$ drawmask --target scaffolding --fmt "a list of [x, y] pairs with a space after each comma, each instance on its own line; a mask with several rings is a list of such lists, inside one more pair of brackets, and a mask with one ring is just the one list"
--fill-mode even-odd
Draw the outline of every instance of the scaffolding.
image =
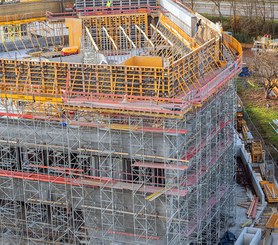
[[[146, 13], [83, 17], [82, 48], [87, 56], [87, 63], [81, 63], [2, 59], [0, 71], [2, 82], [0, 86], [0, 224], [1, 242], [6, 241], [16, 244], [109, 244], [113, 242], [123, 244], [216, 244], [235, 216], [235, 185], [234, 134], [236, 107], [236, 99], [233, 78], [241, 66], [241, 48], [235, 39], [223, 33], [221, 38], [216, 35], [210, 40], [196, 42], [162, 13], [156, 25], [150, 21]], [[124, 51], [132, 57], [119, 64], [109, 64], [109, 58], [122, 56]], [[106, 58], [108, 64], [94, 64], [101, 53]], [[161, 66], [141, 66], [141, 62], [149, 62], [148, 57]], [[91, 52], [96, 56], [90, 59]]]

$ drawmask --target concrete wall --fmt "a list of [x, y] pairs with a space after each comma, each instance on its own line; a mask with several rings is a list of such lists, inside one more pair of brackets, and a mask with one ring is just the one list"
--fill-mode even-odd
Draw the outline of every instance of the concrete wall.
[[256, 177], [255, 172], [252, 171], [251, 161], [251, 157], [249, 152], [248, 154], [244, 147], [244, 145], [243, 143], [240, 149], [240, 156], [243, 162], [247, 168], [251, 176], [252, 185], [255, 191], [257, 196], [258, 196], [260, 200], [263, 205], [265, 204], [265, 196], [258, 179]]
[[258, 245], [261, 239], [261, 230], [262, 229], [258, 228], [245, 227], [238, 238], [234, 245]]
[[168, 18], [172, 21], [188, 34], [189, 36], [193, 37], [195, 34], [197, 19], [197, 17], [196, 16], [180, 6], [176, 3], [172, 1], [168, 0], [160, 0], [160, 5], [169, 11], [171, 14]]
[[61, 3], [57, 1], [43, 1], [41, 2], [37, 2], [21, 3], [11, 4], [1, 5], [0, 10], [0, 17], [10, 15], [14, 15], [14, 16], [18, 15], [22, 16], [27, 15], [31, 17], [36, 17], [44, 15], [46, 11], [55, 12], [61, 12]]
[[[0, 129], [2, 133], [1, 137], [11, 140], [20, 140], [22, 146], [27, 143], [32, 144], [35, 142], [48, 145], [49, 147], [54, 146], [68, 147], [75, 152], [79, 148], [89, 149], [110, 150], [131, 154], [139, 154], [161, 156], [166, 156], [170, 155], [169, 151], [171, 150], [169, 141], [163, 142], [163, 138], [161, 134], [154, 134], [152, 143], [154, 147], [148, 147], [143, 150], [142, 147], [144, 143], [143, 142], [146, 141], [145, 147], [150, 136], [145, 135], [142, 143], [136, 140], [136, 136], [139, 140], [142, 136], [140, 132], [136, 133], [122, 132], [120, 137], [117, 133], [109, 133], [107, 129], [102, 129], [98, 130], [94, 128], [80, 131], [79, 128], [64, 127], [60, 124], [45, 125], [42, 129], [38, 124], [34, 127], [38, 127], [38, 131], [35, 132], [33, 128], [26, 125], [21, 125], [25, 130], [20, 129], [16, 124], [17, 120], [12, 123], [10, 123], [8, 128], [3, 127], [0, 123]], [[113, 142], [110, 142], [112, 138]]]

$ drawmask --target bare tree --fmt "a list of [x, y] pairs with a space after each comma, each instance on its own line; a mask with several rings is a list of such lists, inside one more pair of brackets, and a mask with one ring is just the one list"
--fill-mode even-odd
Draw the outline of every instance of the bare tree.
[[254, 80], [259, 84], [263, 85], [265, 90], [265, 98], [267, 98], [268, 99], [273, 88], [277, 86], [278, 88], [278, 54], [276, 53], [268, 52], [264, 52], [260, 54], [256, 54], [251, 65], [251, 72], [252, 70]]
[[221, 11], [221, 3], [225, 1], [226, 0], [209, 0], [214, 3], [217, 9], [221, 23], [223, 22], [223, 15]]
[[237, 1], [239, 0], [230, 0], [231, 7], [230, 10], [230, 15], [232, 16], [231, 21], [231, 26], [234, 33], [237, 29], [238, 22], [237, 19], [238, 19], [237, 16], [238, 12], [237, 14]]
[[193, 10], [194, 10], [195, 4], [194, 0], [182, 0], [182, 3], [187, 6], [188, 6]]
[[269, 2], [270, 12], [268, 17], [270, 18], [272, 26], [272, 35], [274, 35], [275, 31], [275, 4], [277, 3], [273, 2], [276, 0], [269, 0]]
[[190, 0], [190, 6], [193, 11], [194, 9], [194, 4], [195, 6], [194, 0]]

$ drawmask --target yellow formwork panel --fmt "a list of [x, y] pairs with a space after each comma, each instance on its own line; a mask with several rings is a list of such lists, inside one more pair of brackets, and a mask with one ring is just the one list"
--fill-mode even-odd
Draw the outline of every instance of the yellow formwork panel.
[[69, 35], [69, 46], [77, 46], [79, 50], [81, 45], [82, 29], [82, 20], [77, 18], [69, 18], [65, 19], [65, 24], [68, 29]]
[[202, 54], [207, 57], [205, 61], [199, 60], [198, 53], [193, 52], [175, 62], [167, 68], [159, 67], [148, 67], [128, 65], [100, 65], [73, 63], [53, 62], [42, 61], [10, 60], [4, 59], [0, 60], [0, 71], [2, 75], [1, 91], [8, 93], [35, 93], [49, 95], [61, 95], [65, 92], [68, 96], [87, 95], [94, 94], [98, 95], [103, 94], [111, 94], [129, 96], [149, 97], [162, 98], [174, 98], [188, 93], [194, 89], [198, 89], [203, 86], [199, 81], [201, 75], [199, 69], [201, 62], [207, 62], [203, 65], [207, 73], [211, 73], [217, 64], [214, 60], [214, 49], [217, 43], [214, 39], [203, 47]]
[[[0, 60], [0, 70], [2, 74], [2, 82], [0, 86], [1, 90], [10, 93], [33, 93], [53, 95], [61, 95], [65, 91], [69, 96], [80, 94], [84, 95], [93, 93], [96, 94], [116, 94], [130, 96], [150, 96], [157, 95], [154, 97], [170, 97], [169, 85], [170, 81], [168, 76], [169, 70], [164, 68], [140, 67], [120, 65], [97, 65], [74, 63], [50, 62], [44, 61], [40, 62], [34, 61], [4, 60]], [[84, 82], [85, 77], [86, 83]]]
[[[218, 66], [215, 56], [215, 51], [218, 45], [217, 40], [213, 39], [211, 41], [198, 48], [175, 61], [170, 62], [167, 67], [141, 66], [146, 60], [141, 60], [136, 67], [136, 61], [123, 65], [102, 65], [39, 61], [13, 60], [4, 59], [0, 60], [0, 70], [2, 82], [0, 88], [2, 94], [2, 98], [10, 98], [18, 101], [23, 100], [32, 101], [33, 98], [44, 103], [50, 101], [57, 104], [62, 103], [63, 108], [69, 110], [82, 110], [106, 113], [135, 114], [141, 116], [152, 116], [174, 118], [182, 118], [185, 112], [191, 108], [183, 108], [182, 112], [170, 111], [155, 111], [155, 108], [149, 111], [128, 110], [120, 106], [112, 108], [93, 108], [87, 107], [82, 104], [82, 98], [84, 103], [90, 102], [91, 97], [101, 99], [106, 97], [110, 104], [115, 100], [124, 100], [126, 95], [131, 100], [138, 100], [146, 101], [156, 99], [157, 103], [171, 103], [170, 99], [175, 98], [181, 98], [181, 96], [189, 93], [193, 90], [198, 90], [204, 85], [200, 81], [203, 77], [204, 73], [210, 74], [217, 70]], [[103, 27], [107, 27], [110, 35], [116, 38], [118, 34], [113, 34], [112, 30], [124, 25], [128, 35], [129, 27], [137, 25], [147, 33], [148, 20], [147, 19], [147, 14], [135, 14], [133, 15], [123, 15], [99, 17], [85, 17], [82, 21], [73, 19], [68, 22], [71, 29], [74, 29], [76, 23], [80, 31], [83, 20], [83, 25], [100, 30]], [[74, 106], [63, 104], [62, 97], [67, 98], [81, 98], [79, 102]], [[166, 17], [163, 22], [172, 28], [176, 28]], [[160, 65], [162, 61], [157, 61], [156, 66]], [[200, 59], [200, 50], [202, 55], [203, 59]], [[237, 43], [233, 41], [234, 45]]]
[[252, 162], [255, 163], [261, 163], [263, 160], [263, 150], [261, 141], [252, 141], [251, 146], [251, 150]]
[[198, 45], [195, 41], [194, 38], [192, 38], [188, 35], [178, 26], [167, 18], [165, 15], [161, 14], [160, 15], [160, 23], [163, 25], [186, 44], [190, 49], [194, 49], [198, 47]]
[[140, 66], [151, 67], [155, 67], [159, 68], [163, 67], [163, 59], [162, 57], [146, 56], [134, 56], [130, 58], [122, 63], [123, 65], [130, 66]]
[[230, 35], [227, 35], [229, 34], [223, 32], [222, 34], [223, 36], [224, 43], [226, 44], [233, 50], [237, 53], [238, 57], [242, 57], [242, 55], [243, 53], [241, 44], [234, 38]]
[[278, 203], [278, 190], [275, 184], [271, 182], [267, 181], [260, 181], [260, 183], [262, 186], [265, 194], [267, 198], [267, 201], [270, 203]]
[[0, 26], [13, 25], [18, 25], [30, 23], [35, 22], [45, 21], [46, 19], [46, 17], [37, 17], [35, 18], [31, 18], [19, 20], [2, 21], [0, 21]]
[[275, 213], [271, 215], [266, 225], [266, 228], [274, 229], [278, 229], [278, 214], [275, 214]]
[[127, 14], [113, 15], [97, 16], [81, 17], [83, 21], [84, 26], [89, 27], [87, 28], [93, 27], [97, 27], [95, 28], [101, 29], [103, 26], [109, 28], [109, 27], [113, 28], [121, 26], [144, 25], [146, 26], [146, 29], [143, 31], [147, 31], [148, 22], [148, 18], [146, 13], [139, 13], [135, 14]]
[[11, 99], [19, 101], [39, 102], [44, 102], [57, 104], [55, 103], [63, 103], [62, 98], [48, 97], [32, 95], [16, 94], [5, 94], [1, 93], [0, 96], [0, 98]]
[[[114, 40], [116, 47], [120, 46], [121, 38], [121, 32], [120, 27], [124, 27], [125, 32], [129, 36], [132, 32], [132, 28], [134, 29], [136, 25], [140, 27], [148, 37], [148, 18], [146, 13], [139, 13], [137, 14], [128, 14], [114, 15], [98, 16], [94, 16], [86, 17], [82, 18], [83, 26], [88, 28], [95, 35], [94, 40], [96, 44], [100, 50], [107, 50], [106, 42], [105, 41], [106, 37], [103, 34], [103, 28], [105, 28], [110, 37]], [[138, 38], [135, 42], [136, 47], [140, 47], [141, 38], [140, 38], [142, 34], [137, 30], [136, 30]], [[113, 51], [115, 49], [112, 45]]]

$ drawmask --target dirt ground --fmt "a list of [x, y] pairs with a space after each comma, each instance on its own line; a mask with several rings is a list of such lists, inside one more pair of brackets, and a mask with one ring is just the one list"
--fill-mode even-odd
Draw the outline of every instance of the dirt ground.
[[[241, 94], [241, 98], [243, 101], [244, 102], [251, 102], [256, 105], [260, 105], [260, 107], [263, 103], [267, 108], [267, 104], [270, 106], [268, 107], [277, 108], [278, 111], [278, 100], [272, 99], [265, 99], [264, 92], [263, 88], [255, 90], [253, 90], [252, 93], [247, 93]], [[247, 66], [247, 67], [251, 65], [253, 57], [254, 57], [253, 52], [252, 53], [251, 49], [243, 49], [243, 67]]]
[[247, 104], [252, 103], [253, 105], [262, 106], [264, 105], [267, 108], [271, 108], [276, 109], [276, 107], [278, 112], [278, 100], [276, 99], [266, 99], [264, 95], [264, 91], [263, 87], [252, 91], [252, 93], [251, 94], [249, 89], [248, 92], [240, 94], [240, 97], [244, 104], [246, 103]]

